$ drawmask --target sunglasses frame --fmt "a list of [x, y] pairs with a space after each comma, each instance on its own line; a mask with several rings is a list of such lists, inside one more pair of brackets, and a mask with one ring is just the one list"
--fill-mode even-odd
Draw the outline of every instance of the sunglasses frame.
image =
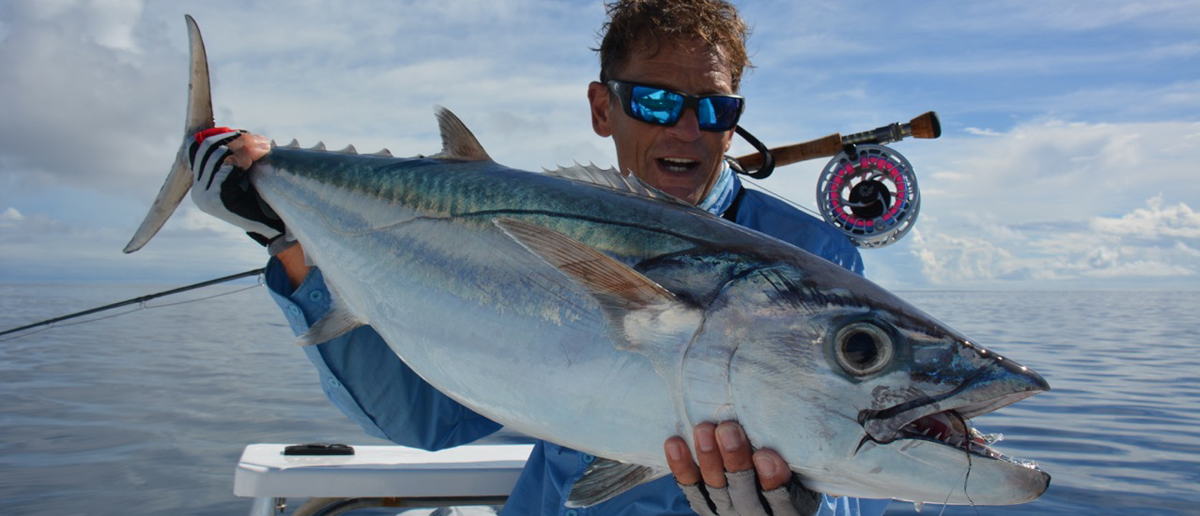
[[[610, 90], [616, 94], [626, 115], [636, 120], [653, 125], [672, 127], [676, 125], [688, 108], [695, 110], [701, 130], [711, 132], [725, 132], [734, 129], [745, 109], [746, 104], [744, 96], [729, 94], [717, 94], [697, 96], [658, 86], [614, 79], [609, 79], [605, 84]], [[683, 97], [683, 104], [679, 112], [671, 122], [661, 122], [654, 120], [647, 120], [635, 114], [633, 107], [633, 90], [636, 86], [658, 90]], [[732, 99], [738, 101], [737, 113], [728, 127], [720, 128], [705, 128], [699, 121], [700, 101], [711, 98]]]

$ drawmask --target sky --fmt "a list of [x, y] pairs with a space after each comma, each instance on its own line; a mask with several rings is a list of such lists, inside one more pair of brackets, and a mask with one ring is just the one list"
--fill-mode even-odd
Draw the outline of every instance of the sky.
[[[397, 155], [430, 154], [440, 149], [433, 107], [446, 105], [465, 121], [497, 162], [530, 171], [578, 162], [615, 165], [613, 143], [592, 133], [585, 89], [599, 71], [594, 51], [605, 8], [598, 0], [271, 1], [6, 0], [0, 3], [0, 282], [122, 282], [189, 283], [263, 266], [266, 252], [237, 230], [200, 212], [187, 200], [156, 238], [137, 254], [121, 253], [165, 179], [181, 140], [187, 89], [186, 13], [196, 17], [207, 44], [217, 122], [288, 141], [372, 151], [386, 147]], [[944, 132], [937, 140], [906, 140], [891, 146], [912, 163], [923, 200], [914, 229], [894, 246], [862, 250], [868, 278], [892, 289], [1196, 289], [1200, 287], [1200, 48], [1200, 2], [1190, 0], [923, 1], [757, 1], [738, 4], [753, 29], [749, 47], [755, 67], [742, 81], [748, 106], [740, 124], [772, 147], [837, 133], [854, 133], [937, 110]], [[815, 210], [815, 188], [826, 159], [785, 166], [758, 186]], [[735, 138], [733, 155], [748, 153], [750, 146]]]

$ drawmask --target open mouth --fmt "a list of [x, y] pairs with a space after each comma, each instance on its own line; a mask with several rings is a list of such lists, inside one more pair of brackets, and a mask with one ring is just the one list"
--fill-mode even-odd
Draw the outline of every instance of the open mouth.
[[876, 440], [869, 434], [863, 437], [862, 445], [871, 440], [883, 444], [903, 440], [927, 441], [961, 450], [977, 457], [1002, 461], [1041, 471], [1035, 462], [1010, 456], [995, 449], [991, 446], [1003, 439], [1003, 434], [985, 434], [974, 428], [970, 421], [956, 410], [949, 410], [931, 414], [912, 421], [902, 427], [888, 440]]
[[989, 446], [1002, 439], [1001, 434], [984, 435], [973, 427], [970, 422], [955, 411], [939, 412], [916, 420], [901, 428], [895, 438], [900, 439], [911, 439], [931, 441], [967, 451], [983, 457], [1000, 460], [1016, 461]]
[[661, 169], [667, 172], [678, 174], [691, 173], [699, 166], [699, 162], [694, 160], [679, 158], [658, 158], [656, 161]]
[[985, 434], [975, 429], [971, 423], [970, 418], [993, 411], [1036, 393], [1036, 391], [1024, 391], [1003, 395], [975, 403], [963, 404], [938, 410], [937, 404], [914, 401], [880, 411], [866, 411], [859, 416], [866, 433], [859, 447], [869, 441], [884, 444], [902, 440], [926, 441], [961, 450], [974, 456], [1007, 462], [1034, 469], [1039, 469], [1035, 463], [1007, 456], [991, 446], [1003, 438], [1001, 434]]

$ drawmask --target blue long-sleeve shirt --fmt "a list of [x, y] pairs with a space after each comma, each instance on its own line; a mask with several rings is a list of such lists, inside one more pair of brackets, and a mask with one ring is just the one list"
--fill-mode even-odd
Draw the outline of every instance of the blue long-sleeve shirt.
[[[430, 386], [402, 362], [372, 328], [362, 327], [323, 344], [303, 349], [317, 369], [325, 395], [345, 414], [361, 426], [366, 433], [404, 446], [436, 450], [468, 443], [497, 432], [502, 426], [468, 409]], [[538, 441], [504, 508], [503, 515], [620, 516], [647, 515], [695, 515], [670, 475], [642, 485], [605, 502], [585, 509], [564, 507], [571, 487], [596, 457], [543, 441]], [[737, 223], [789, 242], [860, 274], [864, 268], [859, 253], [846, 237], [821, 221], [757, 190], [742, 189], [739, 179], [727, 169], [701, 207]], [[329, 310], [330, 295], [319, 269], [313, 268], [303, 283], [293, 291], [280, 262], [274, 259], [267, 265], [266, 284], [296, 333], [301, 334]], [[876, 516], [883, 513], [889, 501], [824, 497], [821, 516]]]

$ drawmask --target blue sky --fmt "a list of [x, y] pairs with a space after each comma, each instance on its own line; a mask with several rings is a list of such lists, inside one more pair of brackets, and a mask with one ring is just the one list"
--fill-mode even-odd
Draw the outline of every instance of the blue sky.
[[[194, 282], [260, 266], [266, 255], [243, 235], [185, 204], [154, 241], [133, 256], [121, 253], [167, 174], [182, 134], [187, 72], [185, 12], [197, 18], [207, 41], [218, 122], [289, 140], [371, 151], [385, 146], [399, 156], [434, 152], [440, 147], [432, 107], [446, 105], [467, 123], [498, 162], [531, 171], [575, 161], [614, 165], [612, 143], [591, 133], [585, 91], [599, 70], [592, 48], [605, 13], [599, 1], [501, 0], [311, 2], [8, 0], [0, 4], [0, 281]], [[893, 146], [913, 163], [922, 191], [922, 210], [914, 231], [893, 247], [863, 251], [868, 276], [890, 288], [953, 289], [1200, 288], [1200, 3], [1193, 1], [852, 2], [741, 2], [744, 16], [755, 28], [749, 45], [756, 67], [742, 82], [749, 103], [742, 124], [771, 146], [868, 129], [936, 109], [944, 126], [942, 139], [905, 141]], [[823, 159], [782, 168], [763, 186], [811, 209]], [[750, 148], [737, 141], [735, 155]]]

